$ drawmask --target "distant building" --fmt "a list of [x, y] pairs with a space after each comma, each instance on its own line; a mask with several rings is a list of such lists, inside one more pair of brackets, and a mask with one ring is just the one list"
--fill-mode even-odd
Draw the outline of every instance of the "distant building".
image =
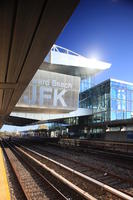
[[109, 79], [95, 86], [90, 89], [80, 93], [80, 102], [79, 104], [81, 108], [88, 108], [92, 110], [92, 122], [100, 122], [116, 120], [120, 120], [129, 119], [133, 117], [133, 83], [126, 82], [118, 80], [113, 79]]

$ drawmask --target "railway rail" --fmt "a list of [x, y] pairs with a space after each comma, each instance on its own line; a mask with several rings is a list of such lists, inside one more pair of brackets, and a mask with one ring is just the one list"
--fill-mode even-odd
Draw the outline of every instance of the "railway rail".
[[[47, 149], [40, 146], [32, 146], [33, 151], [34, 149], [41, 154], [46, 155], [46, 156], [51, 158], [56, 161], [71, 167], [71, 168], [75, 169], [80, 172], [98, 180], [104, 183], [122, 191], [132, 196], [133, 196], [133, 180], [132, 176], [133, 172], [133, 167], [131, 176], [128, 175], [128, 177], [124, 175], [123, 176], [115, 172], [110, 171], [106, 169], [103, 169], [103, 165], [101, 166], [99, 165], [97, 166], [83, 162], [79, 161], [78, 157], [76, 160], [74, 157], [67, 156], [69, 155], [62, 155], [62, 151], [59, 155], [59, 151], [55, 152], [57, 151], [54, 149], [50, 151], [47, 150]], [[130, 166], [129, 167], [130, 169]]]
[[[127, 170], [133, 170], [133, 153], [128, 153], [128, 154], [124, 152], [122, 153], [123, 152], [118, 152], [111, 150], [112, 151], [105, 149], [101, 149], [97, 148], [97, 146], [92, 148], [91, 146], [84, 146], [84, 148], [82, 144], [82, 148], [80, 144], [76, 143], [77, 146], [75, 146], [75, 141], [74, 144], [72, 142], [71, 145], [64, 145], [52, 143], [50, 143], [48, 144], [54, 147], [66, 149], [68, 152], [68, 150], [72, 151], [71, 150], [75, 152], [75, 153], [77, 152], [81, 153], [79, 152], [84, 152], [89, 154], [90, 155], [98, 155], [99, 159], [103, 160], [104, 159], [108, 158], [113, 163], [113, 161], [118, 162], [117, 165], [118, 167], [122, 167], [121, 166]], [[124, 163], [123, 161], [124, 159]]]
[[28, 200], [37, 199], [41, 200], [42, 199], [46, 199], [44, 200], [50, 199], [54, 200], [55, 199], [64, 200], [62, 199], [68, 200], [72, 199], [77, 200], [82, 200], [86, 199], [95, 200], [97, 199], [95, 198], [80, 188], [64, 178], [40, 162], [35, 158], [21, 149], [17, 147], [14, 147], [8, 144], [7, 148], [3, 148], [9, 160], [23, 191], [25, 195]]
[[23, 146], [20, 147], [16, 147], [16, 149], [20, 151], [24, 154], [30, 154], [30, 156], [37, 160], [41, 163], [45, 163], [45, 165], [53, 170], [58, 173], [65, 178], [66, 178], [71, 182], [76, 185], [80, 185], [81, 189], [87, 192], [89, 192], [90, 195], [97, 199], [119, 199], [123, 199], [132, 200], [133, 198], [131, 195], [128, 195], [103, 183], [81, 173], [60, 163], [45, 156], [36, 152], [35, 151]]

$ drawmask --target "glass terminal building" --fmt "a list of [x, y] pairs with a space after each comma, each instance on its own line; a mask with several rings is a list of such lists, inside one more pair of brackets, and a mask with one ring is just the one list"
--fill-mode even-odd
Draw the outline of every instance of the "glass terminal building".
[[107, 121], [118, 120], [129, 119], [133, 117], [133, 84], [113, 79], [109, 79], [95, 86], [90, 89], [80, 93], [80, 99], [79, 106], [82, 108], [87, 108], [92, 110], [92, 114], [93, 114], [92, 118], [92, 122], [102, 122]]

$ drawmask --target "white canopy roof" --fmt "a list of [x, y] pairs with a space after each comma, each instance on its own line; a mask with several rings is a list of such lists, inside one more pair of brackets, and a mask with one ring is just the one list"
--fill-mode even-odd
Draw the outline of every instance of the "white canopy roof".
[[[82, 74], [94, 75], [101, 71], [108, 69], [111, 67], [111, 64], [106, 62], [101, 61], [94, 59], [90, 59], [82, 56], [74, 52], [60, 46], [54, 45], [53, 46], [44, 61], [40, 68], [46, 70], [51, 71], [55, 71], [59, 73], [65, 73], [73, 75], [77, 75], [82, 76]], [[73, 65], [73, 69], [72, 67]]]

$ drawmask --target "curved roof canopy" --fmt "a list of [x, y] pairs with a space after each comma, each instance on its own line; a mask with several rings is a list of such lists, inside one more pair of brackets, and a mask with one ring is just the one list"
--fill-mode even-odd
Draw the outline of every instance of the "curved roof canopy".
[[54, 44], [44, 61], [41, 65], [40, 68], [48, 71], [52, 71], [60, 73], [78, 76], [89, 75], [96, 75], [97, 73], [107, 69], [111, 67], [111, 64], [106, 62], [94, 59], [84, 57], [72, 51], [62, 47]]
[[79, 1], [79, 0], [28, 0], [1, 0], [0, 3], [0, 126], [4, 123], [6, 116], [8, 116], [13, 109], [23, 92], [29, 83], [42, 62], [44, 58], [48, 53], [50, 49], [53, 44], [74, 10]]

